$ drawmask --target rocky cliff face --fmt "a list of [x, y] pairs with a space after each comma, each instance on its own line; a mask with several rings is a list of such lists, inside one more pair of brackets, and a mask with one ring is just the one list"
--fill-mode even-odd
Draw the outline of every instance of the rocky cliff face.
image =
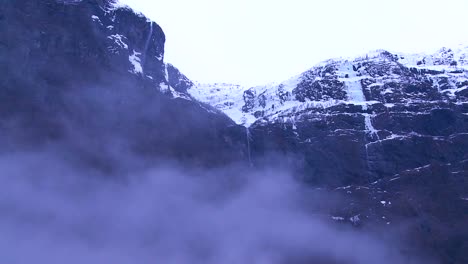
[[[127, 7], [118, 5], [110, 1], [85, 0], [81, 1], [1, 1], [0, 6], [0, 36], [0, 110], [3, 144], [12, 148], [25, 145], [38, 147], [55, 143], [75, 153], [79, 160], [87, 160], [105, 168], [112, 162], [103, 152], [114, 152], [117, 145], [121, 150], [155, 158], [174, 158], [198, 164], [212, 165], [245, 159], [245, 139], [236, 139], [243, 134], [243, 130], [234, 124], [231, 120], [215, 109], [194, 100], [185, 92], [190, 83], [174, 66], [164, 64], [164, 33], [158, 25]], [[83, 144], [89, 145], [91, 140], [96, 151], [83, 151]], [[75, 137], [83, 137], [80, 141]]]
[[211, 104], [224, 112], [238, 123], [248, 126], [252, 162], [270, 152], [280, 152], [290, 158], [277, 161], [297, 169], [304, 180], [330, 188], [348, 198], [347, 202], [329, 210], [333, 220], [358, 226], [375, 225], [390, 230], [395, 223], [410, 223], [410, 233], [402, 236], [425, 248], [430, 248], [440, 259], [441, 263], [462, 263], [467, 261], [465, 240], [468, 234], [462, 226], [468, 219], [468, 183], [468, 48], [442, 49], [434, 54], [393, 54], [383, 50], [353, 59], [337, 59], [326, 61], [283, 83], [249, 88], [231, 84], [196, 84], [189, 91], [193, 96]]
[[[197, 84], [189, 91], [192, 95], [215, 106], [228, 114], [236, 122], [249, 126], [257, 120], [270, 121], [309, 109], [321, 109], [343, 104], [354, 105], [370, 105], [378, 103], [386, 104], [389, 108], [394, 103], [409, 103], [417, 101], [448, 101], [453, 102], [466, 100], [468, 46], [455, 49], [448, 49], [444, 48], [433, 54], [392, 54], [386, 51], [377, 51], [357, 58], [341, 59], [333, 59], [320, 63], [309, 70], [282, 83], [253, 87], [243, 87], [239, 85], [225, 84]], [[416, 86], [425, 90], [416, 90]]]
[[302, 163], [312, 181], [336, 184], [366, 183], [410, 169], [427, 165], [434, 161], [445, 163], [460, 162], [467, 159], [468, 125], [468, 48], [456, 50], [444, 49], [433, 55], [392, 54], [383, 50], [357, 58], [330, 60], [316, 66], [300, 75], [280, 84], [246, 88], [234, 85], [196, 85], [189, 91], [192, 95], [222, 110], [238, 123], [250, 126], [253, 149], [260, 153], [276, 150], [297, 154], [302, 158]]

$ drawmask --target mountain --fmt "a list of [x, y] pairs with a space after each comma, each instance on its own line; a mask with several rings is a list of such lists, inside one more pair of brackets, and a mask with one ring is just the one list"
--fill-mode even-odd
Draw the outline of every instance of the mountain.
[[281, 84], [250, 87], [227, 84], [200, 84], [188, 78], [174, 66], [164, 61], [165, 34], [158, 25], [130, 8], [109, 0], [16, 0], [0, 2], [0, 127], [0, 154], [52, 152], [75, 165], [107, 173], [176, 162], [197, 168], [220, 167], [240, 162], [242, 170], [231, 173], [236, 175], [255, 169], [279, 164], [290, 169], [306, 187], [346, 197], [338, 201], [322, 201], [327, 221], [337, 225], [353, 226], [357, 230], [384, 230], [390, 232], [402, 232], [401, 239], [412, 245], [407, 251], [434, 255], [442, 263], [468, 263], [468, 231], [465, 226], [468, 219], [468, 77], [467, 48], [443, 49], [434, 54], [395, 54], [379, 51], [356, 58], [328, 60]]
[[379, 51], [355, 58], [345, 59], [332, 59], [321, 63], [301, 74], [282, 83], [248, 88], [231, 84], [194, 84], [188, 91], [194, 97], [223, 111], [235, 121], [248, 127], [252, 163], [263, 163], [258, 159], [273, 151], [291, 158], [271, 161], [286, 164], [296, 169], [304, 181], [330, 189], [347, 197], [348, 201], [329, 210], [332, 219], [357, 225], [376, 225], [388, 229], [397, 222], [411, 223], [410, 233], [406, 234], [414, 244], [421, 243], [423, 248], [429, 248], [439, 256], [442, 263], [463, 263], [468, 261], [466, 253], [468, 233], [464, 225], [468, 220], [468, 47], [455, 49], [443, 49], [433, 54], [395, 54], [385, 51]]
[[385, 51], [378, 51], [358, 58], [328, 60], [281, 84], [246, 88], [238, 85], [220, 84], [205, 85], [195, 84], [188, 91], [195, 98], [210, 104], [224, 112], [236, 122], [248, 126], [251, 134], [253, 150], [263, 153], [272, 150], [303, 154], [305, 165], [311, 178], [316, 181], [338, 184], [361, 183], [372, 182], [386, 176], [392, 176], [405, 170], [422, 167], [436, 160], [445, 164], [461, 162], [468, 159], [468, 102], [468, 48], [454, 50], [445, 48], [434, 54], [426, 55], [395, 54]]
[[[249, 126], [257, 120], [275, 122], [279, 119], [294, 115], [298, 112], [316, 109], [327, 108], [338, 105], [360, 105], [365, 106], [381, 103], [390, 108], [393, 104], [410, 103], [415, 100], [446, 101], [455, 101], [462, 102], [467, 99], [467, 93], [468, 82], [466, 73], [468, 69], [468, 47], [460, 47], [454, 50], [443, 48], [434, 54], [393, 54], [387, 51], [380, 50], [356, 58], [340, 59], [330, 59], [315, 66], [309, 70], [282, 83], [251, 87], [245, 87], [240, 85], [219, 83], [213, 84], [196, 84], [191, 86], [190, 94], [201, 101], [209, 103], [227, 114], [237, 123]], [[424, 81], [427, 85], [435, 87], [438, 91], [422, 91], [425, 96], [410, 88], [394, 87], [396, 83], [409, 87], [422, 85]]]
[[[191, 163], [213, 166], [231, 161], [246, 160], [244, 130], [219, 111], [193, 99], [185, 91], [191, 83], [175, 67], [164, 62], [165, 34], [158, 25], [130, 8], [111, 1], [84, 0], [80, 1], [58, 1], [54, 0], [32, 1], [21, 0], [17, 1], [1, 1], [0, 6], [0, 88], [0, 111], [3, 145], [15, 149], [25, 146], [39, 148], [49, 144], [55, 144], [66, 148], [75, 155], [75, 159], [92, 163], [107, 169], [113, 161], [102, 153], [114, 153], [116, 146], [151, 159], [174, 158]], [[92, 140], [95, 151], [84, 150]]]

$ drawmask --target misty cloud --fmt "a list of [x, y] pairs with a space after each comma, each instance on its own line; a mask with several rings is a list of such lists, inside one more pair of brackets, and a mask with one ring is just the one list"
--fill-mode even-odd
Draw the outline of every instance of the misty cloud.
[[310, 189], [296, 181], [284, 170], [276, 169], [248, 172], [247, 168], [232, 167], [211, 170], [183, 169], [175, 165], [145, 169], [123, 175], [105, 175], [101, 172], [67, 163], [66, 158], [48, 150], [41, 152], [18, 152], [0, 156], [0, 211], [0, 247], [2, 251], [0, 258], [4, 263], [206, 263], [404, 263], [397, 250], [369, 235], [334, 226], [314, 211], [314, 207], [332, 197], [310, 195]]

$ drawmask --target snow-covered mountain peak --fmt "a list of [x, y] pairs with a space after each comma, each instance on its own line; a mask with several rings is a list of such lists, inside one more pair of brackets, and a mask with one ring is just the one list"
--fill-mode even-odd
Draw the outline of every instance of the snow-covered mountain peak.
[[332, 59], [319, 63], [303, 73], [279, 84], [271, 84], [252, 87], [224, 83], [206, 84], [196, 83], [187, 91], [196, 99], [209, 104], [224, 112], [238, 124], [249, 126], [258, 120], [270, 121], [280, 119], [296, 117], [301, 113], [324, 109], [339, 105], [355, 105], [360, 107], [362, 112], [368, 111], [369, 105], [380, 104], [391, 106], [397, 103], [407, 104], [416, 101], [426, 100], [431, 101], [442, 100], [456, 101], [465, 99], [468, 86], [468, 47], [460, 47], [452, 49], [443, 48], [432, 54], [397, 54], [382, 50], [373, 51], [365, 55], [352, 58], [342, 58]]
[[461, 68], [468, 69], [468, 46], [463, 46], [459, 46], [454, 48], [442, 48], [436, 52], [432, 54], [426, 54], [422, 53], [418, 54], [403, 54], [399, 55], [398, 61], [406, 66], [421, 68], [431, 68], [437, 70], [443, 70], [449, 67], [457, 67]]

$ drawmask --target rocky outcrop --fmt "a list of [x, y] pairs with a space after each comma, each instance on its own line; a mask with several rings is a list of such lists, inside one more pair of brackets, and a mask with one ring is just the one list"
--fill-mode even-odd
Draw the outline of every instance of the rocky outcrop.
[[193, 86], [194, 84], [192, 81], [179, 71], [176, 67], [171, 64], [166, 64], [167, 78], [168, 83], [170, 87], [173, 87], [175, 91], [182, 93], [187, 95], [187, 90]]

